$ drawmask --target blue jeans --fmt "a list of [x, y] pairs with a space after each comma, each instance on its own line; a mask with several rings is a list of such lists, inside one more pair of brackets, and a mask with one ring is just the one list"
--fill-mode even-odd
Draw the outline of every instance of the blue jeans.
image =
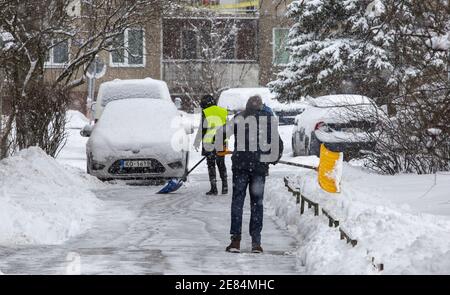
[[231, 209], [231, 227], [230, 234], [233, 236], [241, 236], [242, 226], [243, 210], [247, 189], [249, 187], [251, 206], [251, 214], [249, 230], [252, 238], [252, 245], [261, 245], [261, 233], [263, 226], [263, 201], [264, 197], [265, 175], [254, 175], [250, 172], [244, 171], [233, 171], [233, 193]]

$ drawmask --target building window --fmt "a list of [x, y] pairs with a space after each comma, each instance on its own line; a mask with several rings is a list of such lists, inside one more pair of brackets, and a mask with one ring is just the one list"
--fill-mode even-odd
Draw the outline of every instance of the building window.
[[145, 67], [145, 38], [143, 29], [127, 29], [121, 34], [117, 36], [114, 40], [114, 44], [113, 46], [115, 50], [111, 52], [111, 67]]
[[[211, 58], [211, 51], [218, 59], [219, 57], [225, 62], [243, 62], [241, 61], [255, 62], [258, 58], [257, 36], [258, 26], [257, 20], [251, 19], [232, 19], [214, 20], [217, 22], [212, 24], [210, 19], [175, 19], [169, 18], [163, 20], [163, 55], [164, 61], [177, 60], [193, 60], [202, 61]], [[237, 29], [235, 34], [230, 33], [230, 25], [235, 25]], [[212, 44], [212, 42], [219, 42], [224, 44]], [[199, 28], [193, 31], [192, 27]], [[211, 38], [213, 33], [216, 38]]]
[[273, 61], [274, 65], [286, 65], [289, 63], [290, 59], [290, 52], [288, 51], [287, 44], [288, 39], [289, 29], [283, 28], [276, 28], [274, 29], [273, 30]]
[[45, 67], [49, 68], [56, 67], [63, 67], [68, 63], [69, 59], [69, 42], [68, 40], [64, 40], [62, 41], [54, 41], [52, 47], [49, 51], [45, 61]]

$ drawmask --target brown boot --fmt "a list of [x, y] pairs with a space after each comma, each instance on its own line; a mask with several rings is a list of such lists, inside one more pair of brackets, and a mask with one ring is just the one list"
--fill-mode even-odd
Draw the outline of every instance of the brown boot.
[[240, 244], [241, 240], [240, 237], [233, 237], [232, 236], [230, 245], [226, 248], [226, 252], [235, 253], [240, 253]]
[[252, 253], [256, 254], [260, 254], [264, 252], [262, 247], [259, 245], [253, 245], [252, 248]]

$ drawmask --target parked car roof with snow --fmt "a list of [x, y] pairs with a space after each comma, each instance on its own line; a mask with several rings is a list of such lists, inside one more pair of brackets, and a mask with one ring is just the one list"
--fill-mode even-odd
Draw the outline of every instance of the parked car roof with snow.
[[272, 93], [269, 88], [259, 87], [261, 88], [233, 88], [222, 92], [219, 98], [218, 105], [227, 109], [230, 111], [235, 112], [243, 111], [249, 98], [254, 95], [260, 95], [264, 103], [275, 111], [286, 111], [290, 110], [303, 109], [305, 106], [305, 104], [301, 102], [291, 103], [282, 103], [276, 100], [276, 94]]
[[374, 101], [365, 96], [359, 95], [330, 95], [326, 96], [323, 96], [308, 100], [308, 104], [312, 105], [316, 107], [343, 107], [347, 106], [366, 105], [374, 105]]
[[115, 80], [102, 83], [99, 89], [97, 100], [95, 119], [98, 120], [102, 113], [105, 106], [112, 101], [118, 100], [139, 98], [148, 99], [158, 99], [167, 101], [172, 103], [170, 93], [166, 82], [149, 78], [143, 79]]

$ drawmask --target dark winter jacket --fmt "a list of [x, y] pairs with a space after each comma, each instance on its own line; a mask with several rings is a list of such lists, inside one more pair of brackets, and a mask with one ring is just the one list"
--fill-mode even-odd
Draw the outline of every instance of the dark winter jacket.
[[275, 160], [271, 162], [265, 162], [261, 161], [261, 156], [272, 152], [270, 151], [265, 151], [261, 150], [260, 138], [257, 136], [256, 140], [257, 142], [257, 149], [252, 151], [250, 145], [249, 125], [245, 124], [245, 150], [238, 150], [239, 144], [243, 145], [244, 143], [238, 143], [238, 123], [239, 117], [243, 118], [247, 118], [251, 116], [256, 118], [257, 124], [257, 134], [260, 134], [260, 128], [265, 127], [260, 125], [260, 119], [265, 117], [267, 121], [267, 131], [268, 144], [270, 144], [271, 133], [273, 113], [264, 108], [262, 110], [249, 112], [250, 111], [244, 111], [236, 115], [231, 123], [233, 126], [228, 125], [229, 133], [232, 129], [232, 132], [235, 136], [235, 144], [232, 158], [233, 166], [233, 171], [243, 171], [257, 175], [268, 175], [269, 164], [276, 164], [280, 159], [283, 153], [284, 144], [279, 135], [280, 134], [274, 135], [279, 137], [279, 152]]

